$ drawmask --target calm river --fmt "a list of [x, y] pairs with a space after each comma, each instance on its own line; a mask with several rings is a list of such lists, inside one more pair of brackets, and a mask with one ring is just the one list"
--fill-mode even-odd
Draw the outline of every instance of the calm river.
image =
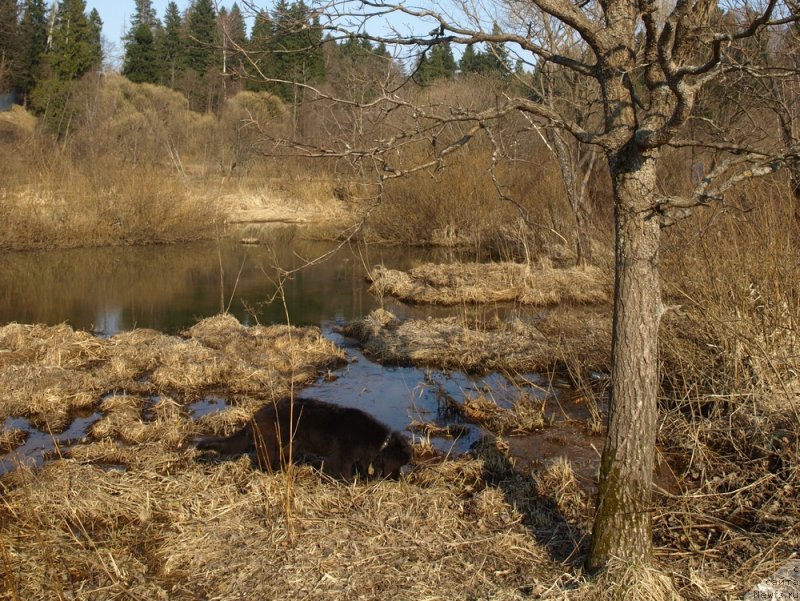
[[[363, 356], [356, 345], [335, 333], [335, 324], [366, 315], [381, 303], [368, 292], [367, 272], [378, 263], [404, 269], [426, 261], [470, 260], [424, 250], [345, 246], [337, 250], [335, 244], [302, 240], [293, 227], [275, 229], [267, 242], [253, 247], [231, 242], [167, 246], [108, 248], [0, 254], [0, 326], [9, 322], [55, 324], [64, 322], [104, 337], [140, 326], [175, 333], [226, 308], [244, 324], [286, 323], [287, 319], [296, 325], [319, 325], [325, 334], [344, 347], [354, 361], [337, 371], [335, 382], [319, 381], [303, 394], [346, 405], [361, 407], [396, 429], [404, 430], [412, 419], [445, 423], [452, 418], [438, 413], [443, 394], [462, 401], [464, 393], [490, 386], [498, 400], [519, 394], [519, 389], [497, 374], [478, 379], [459, 373], [403, 367], [384, 367]], [[441, 451], [463, 452], [482, 433], [476, 427], [466, 424], [461, 438], [433, 441]], [[386, 308], [403, 318], [446, 314], [446, 310], [385, 301]], [[33, 436], [17, 451], [34, 459], [52, 446], [48, 436]], [[324, 261], [304, 267], [281, 281], [280, 273], [294, 270], [327, 253], [332, 253]], [[224, 400], [210, 399], [207, 410], [224, 408]], [[22, 418], [15, 418], [14, 427], [20, 427]]]

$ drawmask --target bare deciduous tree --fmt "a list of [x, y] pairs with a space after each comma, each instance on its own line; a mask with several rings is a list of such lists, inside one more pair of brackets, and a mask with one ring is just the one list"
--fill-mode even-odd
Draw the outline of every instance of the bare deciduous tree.
[[[381, 183], [424, 169], [440, 168], [451, 154], [465, 148], [474, 138], [489, 136], [499, 158], [505, 146], [492, 127], [513, 115], [523, 115], [538, 128], [550, 129], [557, 156], [568, 156], [566, 134], [575, 142], [605, 153], [613, 190], [615, 214], [615, 289], [612, 349], [612, 381], [607, 438], [602, 458], [598, 500], [587, 567], [595, 571], [614, 559], [629, 563], [647, 562], [653, 549], [650, 504], [657, 422], [659, 323], [664, 310], [658, 273], [661, 229], [689, 215], [693, 209], [721, 199], [737, 183], [774, 172], [797, 157], [796, 140], [780, 147], [729, 135], [724, 123], [713, 123], [713, 136], [698, 134], [699, 128], [689, 128], [700, 92], [734, 68], [754, 76], [760, 67], [736, 46], [768, 29], [784, 28], [798, 19], [797, 8], [784, 0], [743, 0], [743, 4], [718, 5], [710, 0], [678, 0], [671, 6], [655, 0], [509, 0], [484, 6], [471, 2], [439, 4], [426, 3], [424, 8], [381, 0], [333, 0], [312, 6], [316, 14], [327, 16], [322, 25], [336, 37], [366, 39], [419, 54], [436, 45], [502, 44], [530, 66], [533, 73], [548, 77], [564, 73], [592, 94], [564, 96], [555, 85], [540, 93], [517, 71], [518, 86], [504, 86], [492, 107], [475, 109], [454, 99], [450, 105], [430, 107], [413, 104], [399, 87], [388, 88], [367, 103], [342, 100], [352, 106], [389, 115], [404, 112], [415, 125], [407, 128], [389, 128], [357, 147], [332, 140], [324, 149], [304, 147], [309, 156], [357, 157], [371, 162]], [[658, 163], [668, 148], [697, 148], [714, 154], [714, 164], [696, 179], [692, 191], [682, 195], [669, 176], [659, 178]], [[431, 140], [434, 157], [414, 165], [398, 162], [397, 149], [422, 140]], [[583, 119], [598, 105], [598, 119]], [[424, 25], [400, 27], [403, 20]], [[730, 16], [723, 26], [720, 11]], [[559, 27], [559, 36], [547, 35]]]

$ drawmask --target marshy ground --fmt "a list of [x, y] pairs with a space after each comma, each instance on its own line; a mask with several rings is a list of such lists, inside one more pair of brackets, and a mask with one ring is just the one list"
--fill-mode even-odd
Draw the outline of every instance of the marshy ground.
[[[433, 455], [422, 433], [414, 465], [399, 482], [338, 482], [302, 465], [273, 475], [254, 469], [249, 459], [203, 462], [185, 443], [198, 434], [232, 432], [261, 404], [300, 389], [347, 361], [346, 354], [314, 327], [244, 326], [229, 314], [206, 319], [177, 336], [140, 328], [103, 339], [67, 326], [7, 325], [0, 329], [0, 377], [4, 383], [1, 419], [24, 415], [34, 427], [58, 437], [76, 417], [89, 415], [87, 432], [56, 449], [41, 467], [21, 466], [0, 477], [3, 599], [213, 598], [462, 598], [466, 589], [475, 598], [508, 599], [614, 597], [627, 583], [589, 582], [580, 568], [590, 530], [593, 506], [593, 446], [601, 444], [604, 379], [599, 376], [607, 363], [609, 305], [551, 306], [526, 322], [475, 322], [466, 317], [402, 321], [381, 309], [343, 329], [363, 341], [364, 352], [385, 361], [472, 371], [548, 369], [574, 388], [555, 405], [522, 394], [512, 406], [498, 406], [490, 389], [467, 396], [452, 410], [494, 432], [461, 457]], [[660, 476], [655, 490], [656, 578], [669, 577], [680, 594], [689, 598], [738, 598], [791, 554], [800, 541], [798, 430], [791, 403], [761, 404], [754, 395], [745, 402], [735, 398], [664, 399], [659, 449]], [[7, 447], [23, 444], [26, 433], [6, 427], [0, 436]], [[222, 411], [200, 411], [216, 398], [228, 399]], [[478, 268], [469, 265], [460, 281], [480, 276]], [[573, 453], [557, 453], [559, 444], [574, 445]], [[667, 331], [676, 334], [675, 320], [666, 320]], [[526, 445], [525, 436], [535, 436], [538, 446]]]

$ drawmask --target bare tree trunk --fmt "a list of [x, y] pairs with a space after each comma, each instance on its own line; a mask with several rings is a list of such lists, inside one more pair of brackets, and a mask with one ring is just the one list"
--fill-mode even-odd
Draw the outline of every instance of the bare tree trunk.
[[576, 225], [576, 263], [578, 266], [585, 265], [591, 262], [593, 258], [591, 243], [591, 239], [588, 232], [589, 222], [585, 202], [585, 196], [580, 201], [573, 209]]
[[635, 563], [646, 562], [651, 555], [652, 529], [650, 502], [657, 419], [658, 329], [662, 310], [658, 264], [660, 229], [658, 219], [648, 218], [656, 183], [656, 152], [644, 157], [632, 142], [609, 158], [615, 197], [616, 257], [615, 296], [612, 347], [612, 391], [610, 401], [608, 432], [602, 459], [598, 500], [587, 567], [592, 571], [602, 568], [613, 558]]
[[[552, 144], [553, 150], [559, 164], [569, 205], [576, 225], [576, 264], [580, 266], [589, 263], [592, 259], [591, 242], [588, 231], [588, 220], [586, 206], [585, 185], [578, 186], [577, 180], [580, 170], [581, 161], [577, 159], [578, 149], [573, 153], [560, 132], [552, 131], [546, 136]], [[593, 160], [587, 168], [591, 171]]]

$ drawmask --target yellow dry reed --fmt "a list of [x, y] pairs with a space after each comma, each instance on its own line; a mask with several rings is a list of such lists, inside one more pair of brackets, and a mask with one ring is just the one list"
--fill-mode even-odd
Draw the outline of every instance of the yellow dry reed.
[[424, 264], [405, 272], [378, 266], [369, 274], [372, 281], [371, 291], [379, 296], [391, 295], [405, 302], [450, 305], [473, 303], [515, 302], [523, 305], [551, 306], [563, 303], [580, 304], [604, 304], [610, 302], [612, 286], [611, 277], [595, 266], [559, 268], [507, 262], [486, 264], [472, 263], [442, 264]]

